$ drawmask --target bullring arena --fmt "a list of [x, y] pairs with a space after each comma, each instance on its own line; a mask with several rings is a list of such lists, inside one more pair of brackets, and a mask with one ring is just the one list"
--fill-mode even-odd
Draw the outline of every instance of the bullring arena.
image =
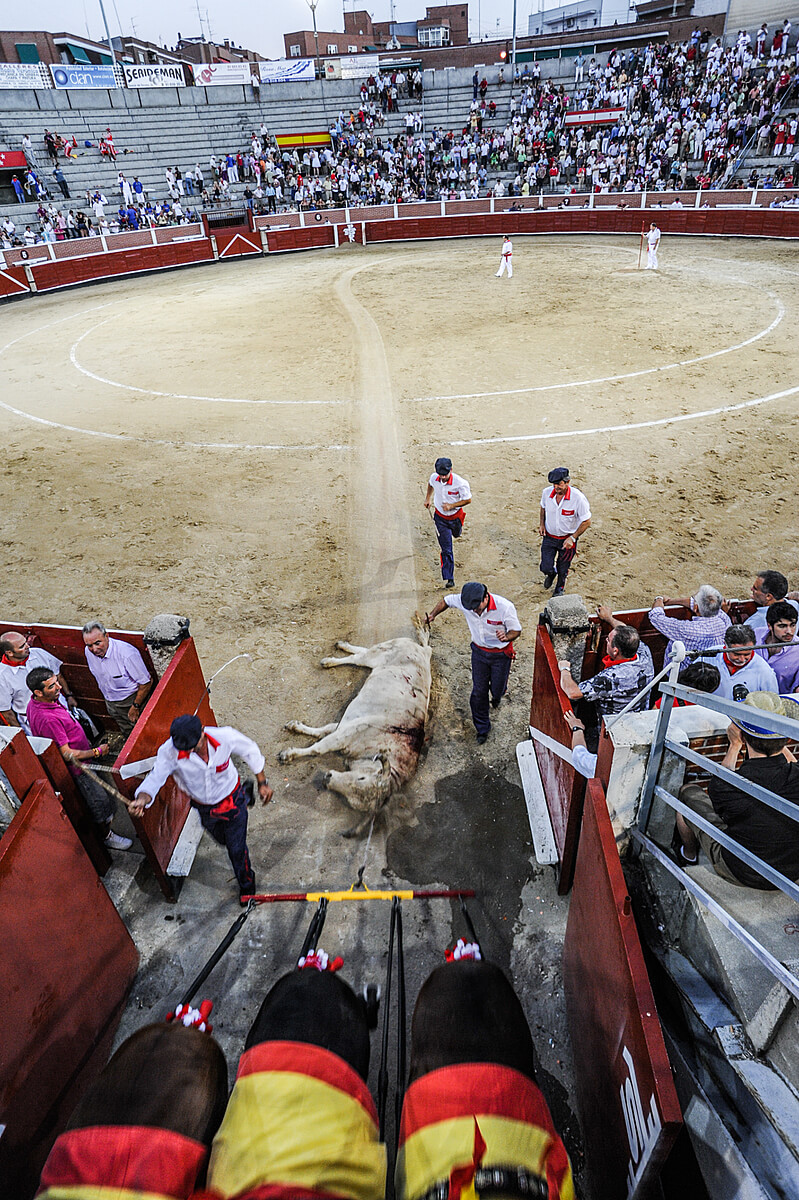
[[[793, 242], [666, 236], [658, 272], [638, 270], [638, 236], [514, 236], [514, 277], [497, 279], [498, 237], [330, 248], [99, 284], [3, 306], [0, 324], [6, 494], [4, 612], [14, 618], [75, 625], [96, 614], [111, 627], [140, 630], [154, 612], [187, 614], [207, 678], [229, 658], [248, 653], [215, 682], [211, 698], [218, 718], [248, 732], [264, 750], [276, 801], [252, 814], [250, 844], [261, 890], [348, 886], [364, 860], [370, 885], [475, 887], [475, 919], [492, 958], [511, 972], [537, 1038], [544, 1090], [580, 1173], [579, 1138], [569, 1096], [571, 1065], [558, 972], [564, 909], [548, 869], [535, 866], [514, 750], [527, 733], [535, 623], [546, 599], [538, 569], [538, 502], [549, 468], [564, 463], [592, 503], [593, 524], [569, 578], [569, 591], [620, 610], [646, 606], [657, 591], [679, 596], [707, 578], [729, 596], [745, 596], [757, 567], [793, 562], [794, 418], [799, 381], [796, 340], [799, 276]], [[414, 780], [378, 820], [370, 844], [340, 840], [352, 817], [307, 762], [279, 767], [276, 753], [295, 739], [282, 728], [292, 718], [320, 725], [338, 716], [360, 682], [359, 671], [323, 672], [318, 661], [342, 639], [364, 644], [401, 634], [442, 594], [434, 530], [421, 501], [434, 459], [443, 452], [472, 484], [474, 499], [456, 555], [456, 585], [474, 578], [515, 602], [523, 627], [509, 690], [486, 746], [477, 746], [469, 716], [469, 642], [460, 616], [438, 619], [432, 634], [434, 682], [427, 751]], [[144, 958], [117, 1040], [160, 1014], [229, 925], [234, 887], [223, 850], [204, 843], [174, 911], [167, 912], [139, 855], [117, 855], [107, 882]], [[282, 972], [302, 937], [303, 914], [284, 906], [248, 926], [246, 956], [221, 967], [216, 1033], [231, 1062], [253, 1015], [246, 1002], [263, 972]], [[353, 982], [379, 976], [386, 944], [371, 914], [332, 912], [323, 942], [341, 950]], [[423, 979], [450, 938], [454, 912], [441, 903], [413, 907], [405, 917], [410, 977]]]

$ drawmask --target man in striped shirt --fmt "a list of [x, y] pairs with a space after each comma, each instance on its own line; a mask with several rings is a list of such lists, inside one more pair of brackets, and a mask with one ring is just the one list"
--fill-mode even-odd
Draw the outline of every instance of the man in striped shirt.
[[[652, 626], [669, 639], [665, 652], [664, 662], [669, 660], [672, 646], [675, 641], [682, 641], [688, 651], [702, 651], [723, 645], [725, 631], [732, 621], [722, 609], [723, 597], [714, 587], [706, 584], [698, 588], [694, 596], [686, 599], [656, 596], [648, 616]], [[664, 609], [668, 605], [677, 605], [690, 609], [692, 616], [688, 619], [680, 619], [667, 616]]]

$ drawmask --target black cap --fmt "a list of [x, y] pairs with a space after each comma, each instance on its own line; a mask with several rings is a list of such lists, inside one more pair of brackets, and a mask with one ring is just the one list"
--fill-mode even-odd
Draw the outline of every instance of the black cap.
[[554, 484], [569, 479], [570, 475], [568, 467], [557, 467], [548, 472], [548, 479], [549, 483]]
[[472, 581], [464, 584], [461, 590], [461, 601], [464, 608], [471, 611], [476, 611], [479, 607], [487, 593], [487, 589], [483, 583]]
[[446, 457], [440, 457], [435, 462], [435, 471], [440, 476], [448, 476], [452, 469], [452, 460]]
[[193, 749], [199, 741], [203, 731], [202, 723], [196, 715], [185, 714], [173, 719], [170, 728], [170, 734], [173, 744], [178, 751], [187, 751]]

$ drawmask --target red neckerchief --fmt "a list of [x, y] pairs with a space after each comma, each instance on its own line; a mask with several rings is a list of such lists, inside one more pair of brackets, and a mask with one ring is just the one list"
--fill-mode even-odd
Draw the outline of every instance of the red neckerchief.
[[437, 480], [441, 483], [448, 485], [452, 483], [453, 475], [451, 471], [449, 476], [445, 478], [439, 475]]
[[[558, 506], [564, 500], [570, 499], [570, 486], [568, 486], [565, 494], [561, 497], [557, 498]], [[550, 494], [550, 498], [556, 498], [556, 492], [553, 486], [553, 489]]]
[[491, 611], [496, 609], [496, 605], [493, 597], [489, 592], [488, 597], [488, 601], [489, 599], [488, 605], [486, 611]]
[[24, 666], [25, 662], [27, 662], [27, 659], [23, 661], [16, 661], [8, 659], [4, 653], [1, 660], [2, 664], [8, 665], [13, 667], [17, 667]]
[[602, 660], [603, 667], [606, 668], [624, 663], [635, 662], [637, 658], [637, 654], [631, 658], [617, 659], [612, 659], [609, 655], [605, 655]]
[[[215, 749], [219, 747], [220, 743], [209, 735], [204, 729], [207, 742]], [[194, 751], [193, 750], [187, 751], [182, 750], [178, 752], [178, 760], [188, 759]]]
[[741, 670], [751, 662], [751, 658], [747, 663], [742, 666], [738, 666], [731, 663], [727, 656], [727, 652], [725, 650], [722, 656], [731, 676]]

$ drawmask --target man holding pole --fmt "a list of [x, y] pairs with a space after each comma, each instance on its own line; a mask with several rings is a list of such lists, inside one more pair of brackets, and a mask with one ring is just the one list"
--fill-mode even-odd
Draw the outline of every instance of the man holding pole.
[[40, 666], [32, 669], [27, 676], [26, 683], [32, 695], [27, 707], [26, 719], [32, 735], [52, 739], [59, 749], [94, 820], [104, 830], [105, 844], [111, 849], [128, 850], [133, 844], [131, 839], [114, 833], [110, 824], [117, 808], [114, 799], [92, 778], [82, 773], [80, 763], [100, 758], [109, 750], [106, 744], [92, 748], [81, 725], [59, 702], [61, 687], [58, 676], [48, 667]]
[[246, 843], [248, 819], [248, 796], [231, 759], [232, 753], [242, 757], [256, 776], [258, 791], [264, 805], [268, 804], [274, 793], [264, 775], [265, 759], [256, 743], [232, 727], [204, 727], [197, 715], [185, 714], [174, 719], [170, 727], [170, 738], [159, 747], [153, 768], [137, 789], [129, 810], [132, 816], [141, 816], [154, 802], [156, 796], [171, 775], [199, 813], [202, 824], [220, 844], [225, 845], [238, 882], [240, 903], [255, 893], [255, 880]]
[[659, 246], [661, 239], [661, 232], [654, 221], [650, 223], [650, 228], [646, 235], [647, 247], [648, 251], [646, 269], [658, 270], [658, 259], [657, 255]]

